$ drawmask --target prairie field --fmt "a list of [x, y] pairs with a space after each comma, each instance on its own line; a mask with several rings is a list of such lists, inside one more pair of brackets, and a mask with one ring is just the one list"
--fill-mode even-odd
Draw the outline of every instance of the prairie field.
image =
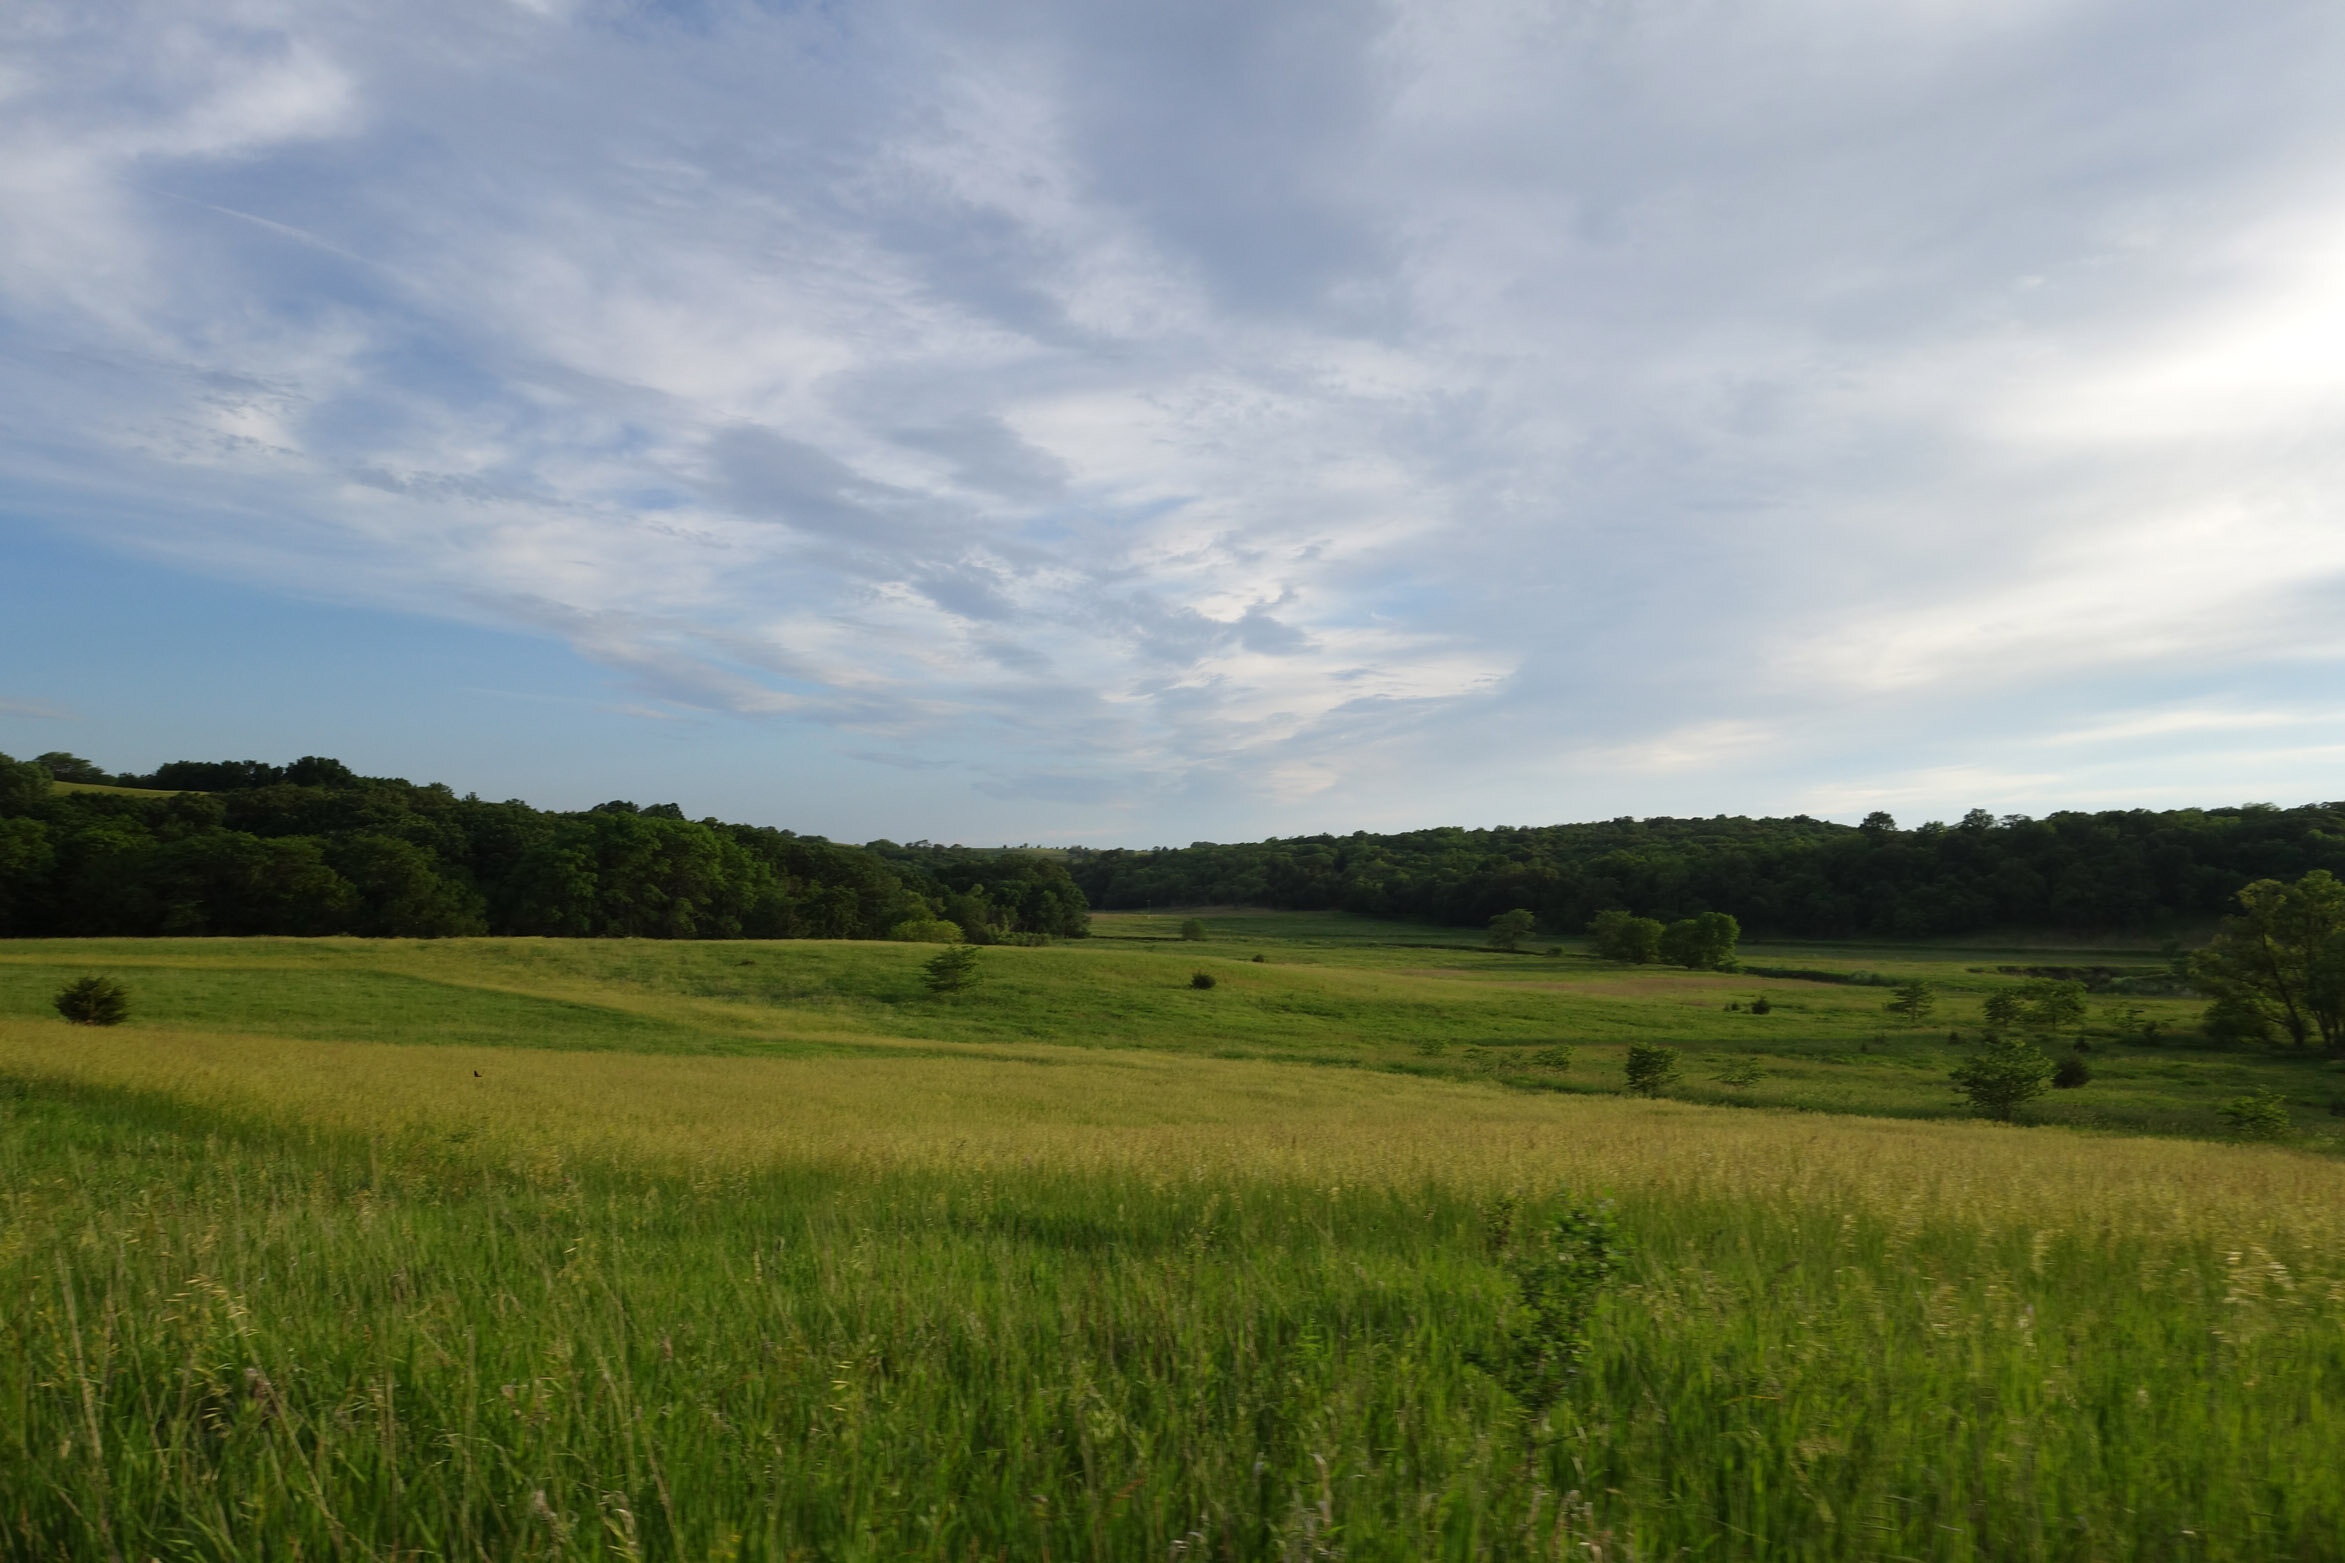
[[[2334, 1558], [2345, 1514], [2345, 1173], [2330, 1112], [2345, 1077], [2318, 1060], [2123, 1041], [2145, 1016], [2187, 1035], [2193, 1003], [2123, 989], [2147, 953], [1745, 947], [1767, 976], [1625, 970], [1570, 953], [1498, 954], [1453, 931], [1327, 916], [1224, 915], [1182, 944], [1176, 917], [1100, 917], [1093, 941], [985, 951], [974, 989], [926, 994], [920, 945], [499, 940], [12, 941], [0, 969], [0, 1555], [28, 1558]], [[1567, 1205], [1608, 1200], [1628, 1246], [1573, 1388], [1542, 1416], [1526, 1415], [1490, 1369], [1521, 1322], [1492, 1223], [1510, 1197], [1531, 1226]], [[2093, 1079], [2001, 1125], [1966, 1120], [1945, 1081], [1985, 993], [2041, 965], [2097, 967], [2132, 1014], [2086, 1025]], [[2259, 1087], [2287, 1095], [2297, 1131], [2281, 1145], [2226, 1143], [2216, 1104]], [[62, 982], [94, 972], [129, 986], [129, 1024], [74, 1028], [46, 1007]], [[1622, 1095], [1620, 1057], [1632, 1040], [1678, 1046], [1685, 1082], [1662, 1100]], [[1907, 1027], [1852, 972], [1938, 981], [1940, 1012]]]

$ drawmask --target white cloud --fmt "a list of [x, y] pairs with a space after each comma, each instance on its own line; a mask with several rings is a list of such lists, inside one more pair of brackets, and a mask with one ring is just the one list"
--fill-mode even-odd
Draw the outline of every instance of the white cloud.
[[[210, 7], [146, 0], [94, 14], [57, 2], [19, 9], [0, 97], [0, 468], [21, 509], [111, 545], [279, 587], [555, 634], [636, 685], [641, 712], [707, 711], [823, 729], [943, 786], [1101, 807], [1151, 798], [1235, 835], [1282, 810], [1440, 812], [1460, 775], [1521, 776], [1485, 805], [1508, 818], [1636, 806], [1623, 789], [1716, 777], [1855, 802], [1956, 783], [2041, 790], [2068, 772], [1845, 744], [1842, 707], [1958, 702], [1978, 751], [2166, 719], [2177, 679], [2222, 668], [2257, 710], [2286, 709], [2293, 669], [2335, 657], [2345, 203], [2327, 169], [2345, 120], [2325, 71], [2345, 23], [2313, 9], [1794, 3], [1739, 8], [1194, 7], [1116, 17], [1081, 6], [613, 13], [592, 5]], [[2024, 724], [1973, 697], [1990, 686], [2033, 701]]]

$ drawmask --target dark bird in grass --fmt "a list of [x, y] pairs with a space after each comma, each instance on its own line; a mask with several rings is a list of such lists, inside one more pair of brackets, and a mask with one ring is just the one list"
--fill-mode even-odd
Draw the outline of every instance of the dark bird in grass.
[[472, 1072], [475, 1079], [481, 1078], [481, 1073], [477, 1069]]

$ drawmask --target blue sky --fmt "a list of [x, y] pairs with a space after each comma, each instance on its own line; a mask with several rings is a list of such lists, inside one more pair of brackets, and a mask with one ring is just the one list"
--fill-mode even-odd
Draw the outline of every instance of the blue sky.
[[72, 750], [108, 765], [304, 753], [557, 807], [628, 796], [837, 836], [1145, 844], [1309, 831], [1725, 812], [1929, 816], [2345, 797], [2345, 12], [2329, 3], [1995, 0], [853, 5], [19, 1], [0, 26], [0, 751]]

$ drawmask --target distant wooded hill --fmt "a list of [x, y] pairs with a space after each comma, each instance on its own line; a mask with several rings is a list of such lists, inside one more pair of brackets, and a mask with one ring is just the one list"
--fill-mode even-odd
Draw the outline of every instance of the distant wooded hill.
[[1725, 910], [1758, 936], [1918, 938], [2008, 928], [2071, 933], [2184, 931], [2227, 913], [2241, 885], [2324, 868], [2345, 877], [2345, 803], [1965, 818], [1903, 831], [1884, 813], [1853, 827], [1810, 818], [1620, 819], [1580, 825], [1315, 836], [1149, 850], [994, 851], [877, 841], [856, 848], [776, 829], [685, 818], [677, 805], [615, 802], [572, 814], [458, 796], [445, 786], [357, 776], [336, 760], [175, 762], [146, 775], [116, 775], [69, 754], [0, 761], [0, 936], [349, 933], [424, 936], [476, 933], [667, 937], [878, 938], [907, 923], [952, 920], [973, 938], [1082, 934], [1090, 908], [1219, 905], [1350, 911], [1475, 926], [1516, 907], [1532, 909], [1546, 933], [1576, 933], [1607, 908], [1668, 920]]
[[1532, 909], [1549, 932], [1576, 932], [1611, 907], [1669, 921], [1708, 909], [1732, 913], [1750, 933], [1792, 937], [1880, 936], [1909, 939], [2005, 928], [2084, 933], [2178, 931], [2232, 911], [2235, 891], [2257, 878], [2293, 878], [2318, 867], [2345, 875], [2345, 802], [2285, 808], [2267, 805], [2164, 811], [2062, 812], [2040, 819], [1973, 812], [1959, 822], [1902, 830], [1884, 813], [1854, 827], [1808, 818], [1619, 819], [1594, 824], [1298, 837], [1235, 845], [1200, 843], [1181, 849], [1070, 851], [1064, 861], [1093, 906], [1104, 909], [1223, 904], [1352, 911], [1475, 926], [1516, 907]]
[[350, 934], [428, 937], [485, 933], [680, 938], [879, 938], [904, 925], [951, 921], [977, 943], [1015, 935], [1080, 936], [1087, 928], [1087, 905], [1059, 862], [1036, 855], [881, 843], [862, 849], [770, 828], [685, 819], [677, 805], [615, 802], [570, 814], [458, 795], [445, 786], [357, 776], [336, 760], [308, 757], [283, 767], [254, 762], [174, 762], [147, 776], [111, 775], [71, 755], [18, 763], [0, 754], [0, 936]]

